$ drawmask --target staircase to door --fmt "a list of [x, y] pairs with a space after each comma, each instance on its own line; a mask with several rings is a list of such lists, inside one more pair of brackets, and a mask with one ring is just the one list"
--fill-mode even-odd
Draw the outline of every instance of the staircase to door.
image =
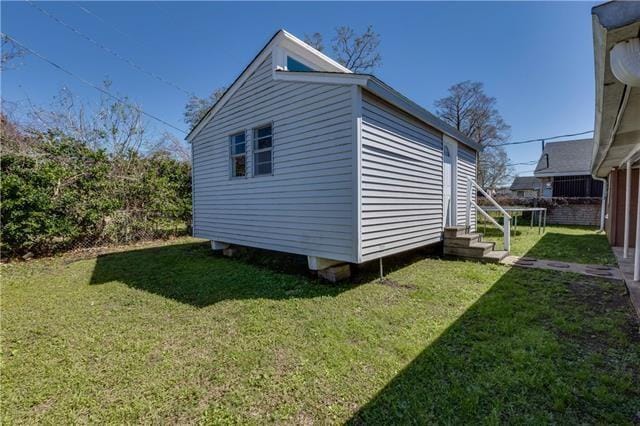
[[[510, 244], [510, 228], [511, 216], [487, 193], [473, 180], [468, 179], [467, 183], [466, 206], [466, 217], [464, 226], [447, 226], [444, 230], [444, 255], [475, 259], [488, 262], [498, 262], [509, 254]], [[471, 231], [471, 214], [472, 209], [476, 210], [503, 232], [503, 250], [496, 250], [496, 246], [495, 242], [486, 242], [482, 240], [482, 234]], [[500, 224], [480, 206], [475, 202], [472, 191], [478, 191], [483, 194], [485, 198], [493, 204], [503, 216], [503, 221], [502, 225]]]
[[488, 242], [482, 241], [482, 234], [478, 233], [469, 232], [469, 230], [463, 226], [454, 226], [445, 228], [444, 233], [444, 254], [448, 256], [453, 256], [471, 259], [475, 259], [487, 262], [498, 262], [506, 257], [509, 253], [507, 250], [495, 250], [495, 242]]

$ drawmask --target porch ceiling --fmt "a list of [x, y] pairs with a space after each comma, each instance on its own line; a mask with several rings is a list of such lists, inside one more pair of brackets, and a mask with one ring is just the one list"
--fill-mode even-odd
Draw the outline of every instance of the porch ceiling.
[[597, 15], [593, 15], [596, 81], [596, 111], [594, 137], [594, 160], [592, 164], [592, 172], [596, 175], [602, 177], [607, 176], [611, 169], [619, 166], [640, 142], [640, 88], [627, 86], [616, 79], [611, 70], [609, 52], [614, 45], [621, 41], [636, 37], [640, 34], [640, 20], [621, 27], [613, 29], [602, 26]]

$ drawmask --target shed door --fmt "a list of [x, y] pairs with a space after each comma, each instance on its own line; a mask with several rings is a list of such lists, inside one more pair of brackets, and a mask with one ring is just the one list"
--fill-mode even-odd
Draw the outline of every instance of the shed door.
[[453, 199], [453, 171], [452, 173], [453, 165], [453, 159], [451, 151], [447, 143], [443, 144], [443, 195], [444, 225], [450, 227], [453, 223], [454, 206]]

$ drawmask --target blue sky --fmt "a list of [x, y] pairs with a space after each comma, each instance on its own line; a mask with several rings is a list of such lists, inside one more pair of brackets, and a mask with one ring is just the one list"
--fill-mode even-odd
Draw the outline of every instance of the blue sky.
[[[381, 34], [383, 65], [374, 72], [378, 77], [431, 111], [435, 100], [446, 95], [448, 86], [464, 80], [483, 81], [487, 93], [497, 98], [499, 110], [512, 128], [511, 141], [592, 130], [594, 118], [594, 76], [590, 9], [595, 3], [579, 2], [512, 3], [506, 2], [314, 3], [123, 2], [39, 2], [39, 6], [137, 64], [190, 91], [203, 95], [220, 86], [229, 84], [280, 27], [302, 38], [305, 33], [320, 32], [328, 39], [336, 26], [347, 25], [361, 32], [369, 23]], [[112, 91], [129, 96], [149, 112], [181, 128], [186, 128], [182, 116], [187, 95], [130, 67], [52, 20], [25, 2], [3, 2], [1, 6], [2, 30], [34, 50], [90, 81], [98, 83], [107, 77], [113, 81]], [[96, 102], [98, 93], [33, 56], [27, 56], [19, 68], [3, 73], [1, 86], [3, 98], [24, 107], [27, 97], [35, 104], [47, 105], [64, 85], [90, 102]], [[540, 143], [509, 147], [511, 162], [522, 162], [538, 159]], [[526, 175], [534, 166], [518, 166], [517, 171]], [[87, 14], [81, 6], [101, 18]]]

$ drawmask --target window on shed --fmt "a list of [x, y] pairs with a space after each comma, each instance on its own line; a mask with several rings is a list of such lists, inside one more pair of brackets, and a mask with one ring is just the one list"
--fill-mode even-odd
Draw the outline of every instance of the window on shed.
[[231, 162], [231, 177], [241, 177], [246, 176], [246, 141], [244, 131], [230, 136]]
[[311, 68], [294, 59], [289, 56], [287, 56], [287, 70], [290, 71], [301, 71], [306, 72], [313, 71]]
[[273, 157], [272, 153], [273, 149], [272, 130], [272, 125], [267, 125], [253, 130], [254, 176], [272, 174], [272, 161]]

